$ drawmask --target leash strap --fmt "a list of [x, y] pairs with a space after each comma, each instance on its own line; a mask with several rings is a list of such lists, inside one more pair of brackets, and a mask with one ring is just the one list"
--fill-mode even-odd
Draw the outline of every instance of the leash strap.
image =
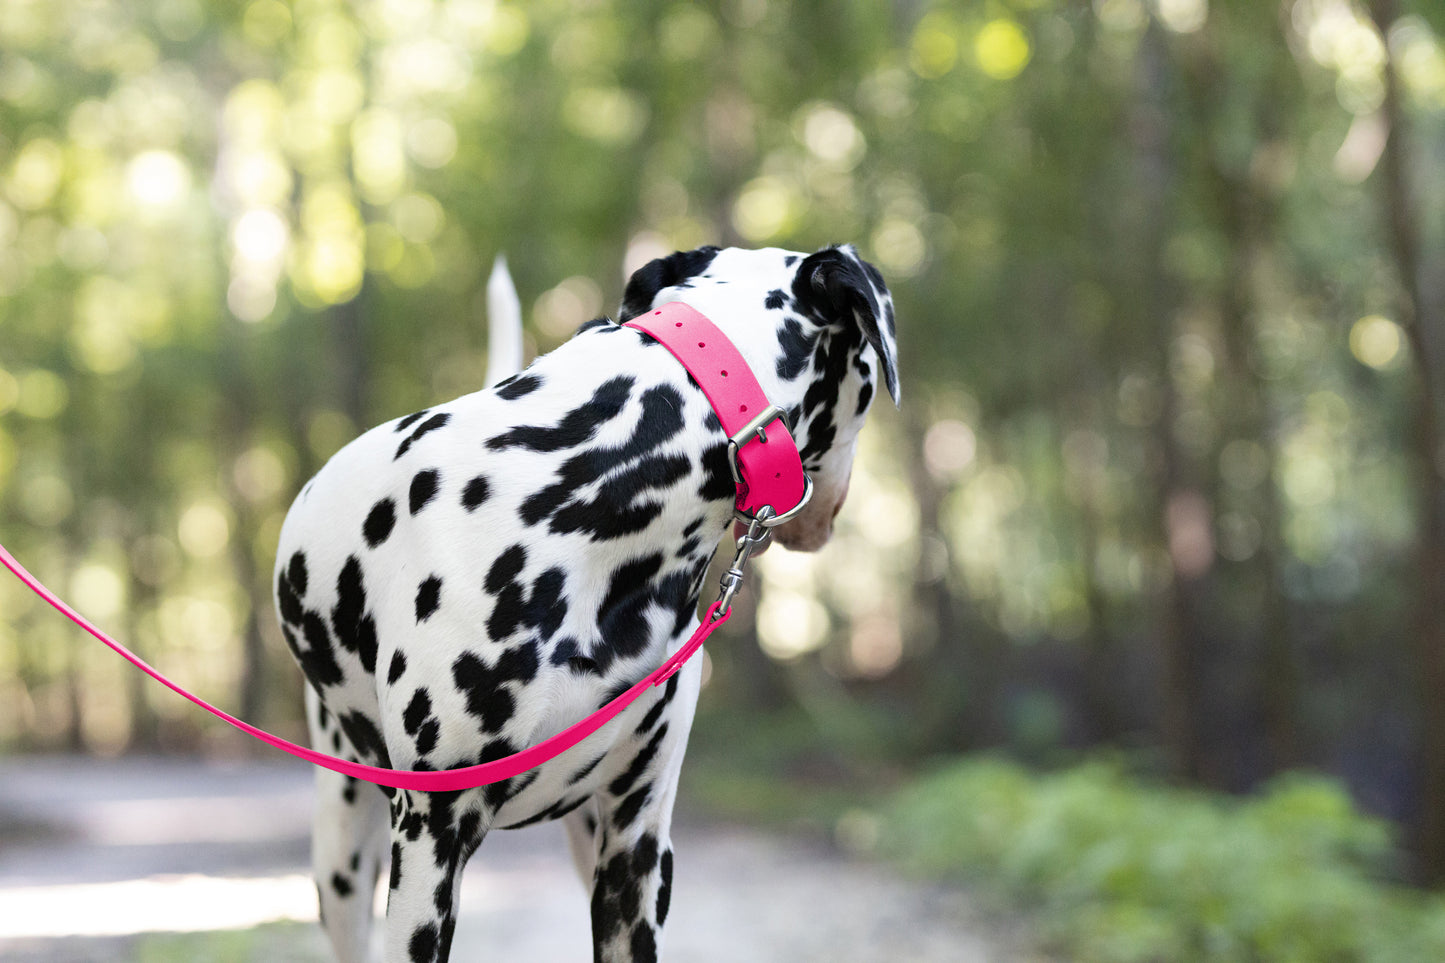
[[272, 746], [311, 763], [365, 781], [395, 788], [430, 792], [469, 789], [515, 776], [545, 763], [581, 742], [606, 724], [650, 688], [667, 682], [698, 650], [709, 636], [730, 617], [730, 610], [719, 611], [722, 602], [715, 602], [708, 610], [695, 634], [673, 655], [636, 684], [587, 717], [550, 738], [508, 757], [471, 767], [434, 771], [410, 771], [371, 766], [346, 760], [295, 743], [248, 724], [201, 699], [164, 675], [64, 602], [19, 563], [1, 544], [0, 562], [49, 605], [153, 679], [236, 728]]
[[[411, 771], [364, 765], [305, 747], [255, 727], [214, 706], [180, 686], [84, 617], [38, 580], [0, 544], [0, 562], [39, 597], [148, 676], [230, 725], [276, 748], [311, 763], [360, 780], [394, 788], [430, 792], [464, 790], [500, 781], [538, 767], [573, 747], [604, 726], [649, 689], [668, 681], [731, 616], [730, 602], [742, 579], [742, 568], [751, 552], [767, 538], [764, 529], [783, 522], [802, 508], [812, 491], [782, 410], [772, 406], [736, 347], [709, 319], [684, 304], [672, 303], [630, 323], [666, 345], [702, 387], [730, 438], [729, 458], [738, 488], [735, 510], [751, 524], [723, 581], [722, 590], [689, 640], [645, 678], [574, 725], [516, 754], [478, 765], [447, 770]], [[777, 505], [793, 506], [782, 513], [775, 511]]]

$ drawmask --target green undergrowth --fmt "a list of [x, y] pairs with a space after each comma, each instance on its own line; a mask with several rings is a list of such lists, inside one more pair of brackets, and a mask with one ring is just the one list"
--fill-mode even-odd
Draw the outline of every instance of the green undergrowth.
[[714, 710], [700, 716], [692, 731], [680, 785], [681, 815], [737, 821], [768, 827], [830, 833], [840, 817], [862, 805], [881, 802], [888, 781], [883, 767], [838, 745], [835, 733], [823, 732], [813, 718], [796, 711], [753, 713], [734, 710]]
[[1340, 785], [1321, 777], [1285, 776], [1255, 797], [1243, 800], [1165, 788], [1131, 777], [1120, 766], [1095, 762], [1047, 775], [998, 759], [968, 759], [948, 765], [900, 790], [882, 810], [881, 851], [921, 875], [967, 883], [1031, 914], [1046, 947], [1079, 961], [1264, 961], [1406, 963], [1445, 959], [1445, 898], [1388, 882], [1395, 852], [1386, 823], [1358, 812]]
[[131, 950], [110, 954], [105, 958], [142, 963], [195, 963], [199, 961], [224, 961], [228, 963], [323, 963], [331, 958], [316, 923], [278, 922], [241, 930], [153, 934], [137, 938]]

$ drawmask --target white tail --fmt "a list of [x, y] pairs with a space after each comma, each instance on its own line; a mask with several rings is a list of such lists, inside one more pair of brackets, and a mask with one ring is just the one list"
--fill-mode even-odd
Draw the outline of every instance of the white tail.
[[522, 318], [520, 302], [513, 280], [508, 270], [505, 255], [498, 254], [487, 284], [488, 356], [486, 385], [490, 387], [521, 371], [523, 358], [522, 337]]

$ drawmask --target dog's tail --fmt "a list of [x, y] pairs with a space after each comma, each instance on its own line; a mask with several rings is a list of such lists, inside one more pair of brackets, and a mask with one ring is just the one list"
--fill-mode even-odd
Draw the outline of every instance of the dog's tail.
[[514, 283], [509, 272], [504, 254], [498, 254], [487, 285], [488, 353], [486, 384], [489, 387], [521, 371], [523, 358], [521, 305]]

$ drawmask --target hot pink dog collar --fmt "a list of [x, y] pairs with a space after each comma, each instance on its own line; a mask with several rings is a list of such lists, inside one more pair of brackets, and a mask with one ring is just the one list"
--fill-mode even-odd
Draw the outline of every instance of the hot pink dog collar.
[[698, 383], [714, 409], [729, 440], [729, 462], [738, 491], [735, 508], [740, 517], [751, 522], [766, 505], [773, 510], [761, 523], [769, 528], [789, 520], [808, 503], [813, 487], [801, 464], [801, 458], [783, 410], [770, 401], [735, 345], [704, 315], [684, 303], [672, 302], [629, 321], [625, 325], [642, 330], [667, 347]]

